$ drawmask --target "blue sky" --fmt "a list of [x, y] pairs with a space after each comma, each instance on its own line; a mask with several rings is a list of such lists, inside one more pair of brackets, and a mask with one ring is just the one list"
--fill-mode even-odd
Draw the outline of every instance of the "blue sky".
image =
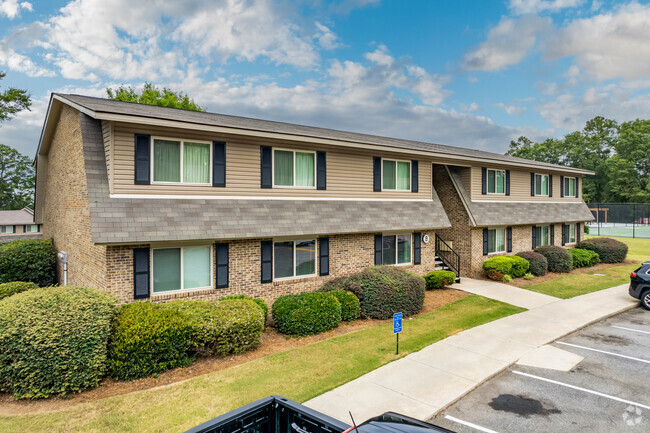
[[34, 103], [31, 110], [0, 126], [0, 142], [33, 156], [51, 91], [105, 96], [105, 88], [125, 84], [140, 87], [146, 81], [184, 91], [210, 111], [305, 124], [504, 152], [510, 140], [525, 135], [535, 140], [559, 136], [580, 128], [591, 118], [599, 114], [621, 121], [650, 117], [650, 6], [647, 2], [576, 0], [435, 1], [341, 0], [334, 1], [208, 0], [143, 1], [121, 0], [34, 1], [0, 0], [0, 69], [8, 73], [0, 87], [13, 86], [30, 90]]

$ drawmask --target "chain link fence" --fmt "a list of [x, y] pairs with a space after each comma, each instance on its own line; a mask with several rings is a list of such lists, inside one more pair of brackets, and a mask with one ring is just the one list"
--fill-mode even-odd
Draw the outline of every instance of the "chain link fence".
[[613, 236], [639, 238], [650, 238], [650, 203], [586, 203], [596, 220], [586, 224], [589, 229], [589, 234], [596, 236]]

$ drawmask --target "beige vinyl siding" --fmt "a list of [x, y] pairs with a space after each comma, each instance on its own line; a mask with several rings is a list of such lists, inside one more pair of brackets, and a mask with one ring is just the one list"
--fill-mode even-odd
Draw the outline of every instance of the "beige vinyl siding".
[[113, 132], [113, 122], [102, 120], [102, 130], [103, 140], [106, 160], [108, 179], [109, 177], [109, 190], [112, 194], [113, 190], [112, 188], [113, 184], [112, 156], [113, 140], [114, 135]]
[[463, 167], [461, 168], [457, 168], [457, 172], [459, 176], [463, 186], [464, 187], [466, 191], [471, 191], [472, 183], [472, 168], [470, 167]]
[[[574, 175], [567, 176], [579, 178], [579, 197], [560, 197], [560, 182], [561, 176], [566, 175], [560, 172], [540, 171], [533, 171], [539, 174], [553, 174], [553, 197], [541, 196], [531, 196], [531, 190], [530, 171], [510, 169], [510, 196], [489, 194], [482, 195], [482, 167], [476, 166], [471, 168], [471, 188], [469, 189], [472, 200], [493, 200], [516, 201], [564, 201], [569, 202], [582, 200], [582, 177]], [[500, 166], [485, 166], [491, 169], [506, 169], [506, 167]]]
[[[113, 128], [113, 180], [112, 193], [119, 194], [187, 195], [295, 197], [370, 198], [431, 199], [431, 160], [419, 159], [419, 192], [373, 192], [373, 156], [400, 159], [411, 159], [403, 154], [394, 152], [379, 153], [369, 150], [277, 141], [232, 135], [224, 135], [207, 132], [162, 128], [152, 128], [134, 124], [114, 123]], [[181, 139], [226, 142], [226, 188], [198, 185], [134, 185], [134, 138], [135, 133]], [[291, 188], [262, 189], [260, 185], [260, 145], [300, 150], [327, 151], [327, 190]]]

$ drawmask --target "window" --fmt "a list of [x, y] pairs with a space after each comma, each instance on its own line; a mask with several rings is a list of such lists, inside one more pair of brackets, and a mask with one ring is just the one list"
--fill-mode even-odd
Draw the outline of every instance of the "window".
[[38, 225], [34, 224], [30, 225], [26, 225], [25, 228], [25, 232], [27, 233], [34, 232], [38, 232]]
[[154, 138], [152, 147], [153, 181], [158, 182], [197, 184], [210, 184], [211, 180], [211, 169], [212, 147], [210, 143], [202, 142], [184, 141], [169, 139]]
[[538, 226], [535, 228], [536, 232], [536, 246], [540, 246], [549, 245], [550, 243], [550, 230], [548, 225], [546, 226]]
[[495, 253], [501, 253], [506, 251], [506, 228], [496, 228], [494, 229], [488, 229], [488, 251], [487, 249], [488, 254]]
[[565, 177], [564, 180], [564, 195], [570, 197], [575, 197], [576, 195], [576, 179], [572, 177]]
[[412, 238], [411, 234], [404, 234], [400, 235], [384, 235], [382, 238], [382, 263], [386, 265], [393, 265], [410, 264], [411, 260]]
[[212, 288], [212, 263], [210, 246], [193, 246], [191, 247], [154, 249], [152, 262], [153, 288], [153, 293], [162, 293], [184, 290]]
[[411, 179], [411, 161], [402, 161], [382, 159], [382, 190], [410, 191], [411, 187], [410, 183]]
[[505, 194], [505, 170], [495, 170], [487, 169], [487, 193], [492, 194]]
[[567, 228], [567, 238], [566, 243], [572, 244], [571, 243], [576, 243], [576, 224], [569, 224]]
[[316, 275], [316, 240], [297, 240], [295, 241], [284, 241], [274, 242], [274, 279], [281, 279]]
[[537, 174], [535, 176], [535, 195], [544, 196], [549, 196], [549, 175]]
[[273, 172], [274, 186], [287, 187], [315, 187], [315, 152], [303, 152], [288, 150], [273, 149]]
[[15, 233], [14, 226], [12, 225], [3, 225], [1, 228], [1, 233]]

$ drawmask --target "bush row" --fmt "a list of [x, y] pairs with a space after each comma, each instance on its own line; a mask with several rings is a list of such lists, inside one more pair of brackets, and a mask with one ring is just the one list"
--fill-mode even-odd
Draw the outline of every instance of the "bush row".
[[572, 268], [590, 267], [600, 262], [599, 255], [594, 251], [583, 249], [577, 248], [573, 248], [568, 250], [572, 257]]
[[604, 263], [620, 263], [624, 261], [628, 252], [628, 247], [625, 243], [609, 238], [593, 238], [584, 240], [577, 244], [576, 247], [580, 249], [584, 249], [593, 251], [598, 254], [600, 260]]
[[529, 262], [522, 257], [509, 255], [505, 255], [503, 256], [499, 256], [493, 257], [483, 262], [483, 268], [488, 276], [493, 279], [498, 278], [500, 281], [506, 275], [512, 278], [521, 277], [529, 270]]

